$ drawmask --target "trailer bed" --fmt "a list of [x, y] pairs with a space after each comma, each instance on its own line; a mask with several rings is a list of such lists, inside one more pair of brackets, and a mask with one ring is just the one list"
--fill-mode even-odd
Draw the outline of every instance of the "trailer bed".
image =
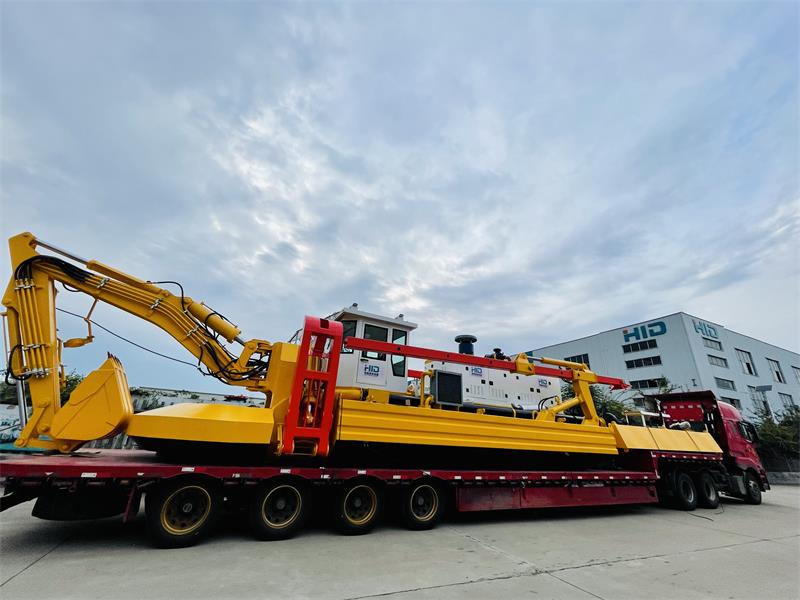
[[348, 479], [359, 476], [369, 476], [389, 482], [408, 481], [427, 476], [464, 484], [528, 482], [556, 482], [585, 483], [590, 481], [603, 482], [652, 484], [659, 478], [656, 471], [630, 470], [626, 471], [524, 470], [470, 470], [387, 468], [266, 466], [210, 465], [159, 461], [154, 453], [134, 450], [97, 450], [65, 455], [29, 455], [0, 453], [0, 477], [30, 480], [87, 479], [105, 480], [130, 479], [161, 479], [189, 473], [202, 474], [234, 483], [250, 479], [259, 480], [281, 475], [291, 474], [311, 480], [332, 481]]
[[376, 479], [388, 485], [397, 485], [428, 477], [447, 483], [455, 490], [456, 508], [460, 511], [609, 504], [646, 503], [657, 501], [656, 486], [658, 474], [655, 470], [595, 471], [551, 470], [474, 470], [314, 467], [212, 465], [162, 462], [151, 452], [128, 450], [99, 450], [66, 455], [26, 455], [0, 454], [0, 476], [20, 489], [48, 486], [100, 486], [108, 484], [128, 486], [133, 490], [160, 480], [189, 474], [209, 476], [227, 486], [256, 485], [271, 478], [283, 476], [298, 477], [316, 485], [332, 485], [360, 477]]

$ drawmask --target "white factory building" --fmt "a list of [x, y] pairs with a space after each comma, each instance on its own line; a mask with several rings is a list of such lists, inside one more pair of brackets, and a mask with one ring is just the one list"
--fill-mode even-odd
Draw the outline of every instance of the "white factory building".
[[593, 371], [599, 374], [623, 378], [642, 394], [658, 391], [659, 379], [666, 377], [671, 384], [685, 391], [711, 390], [720, 398], [743, 410], [746, 417], [752, 417], [755, 406], [767, 407], [774, 413], [784, 410], [788, 405], [800, 403], [800, 354], [730, 330], [716, 323], [681, 312], [622, 327], [566, 342], [532, 350], [527, 354], [587, 363]]

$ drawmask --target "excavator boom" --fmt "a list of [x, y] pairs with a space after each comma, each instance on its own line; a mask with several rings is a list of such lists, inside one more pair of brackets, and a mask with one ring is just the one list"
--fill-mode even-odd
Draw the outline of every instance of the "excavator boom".
[[[130, 394], [124, 372], [118, 360], [111, 357], [79, 385], [65, 405], [61, 406], [60, 393], [63, 377], [61, 366], [62, 344], [57, 336], [55, 310], [56, 282], [71, 291], [77, 291], [148, 321], [166, 331], [193, 355], [209, 374], [228, 384], [264, 392], [269, 360], [273, 345], [264, 340], [241, 341], [239, 329], [217, 312], [185, 295], [181, 286], [179, 296], [153, 283], [142, 280], [96, 261], [83, 259], [38, 239], [30, 233], [22, 233], [9, 239], [12, 276], [4, 295], [9, 339], [8, 376], [28, 382], [34, 412], [16, 443], [22, 447], [33, 443], [41, 447], [70, 451], [89, 441], [115, 435], [126, 428], [132, 414]], [[62, 346], [79, 347], [92, 340], [91, 330], [87, 337], [68, 340]], [[229, 342], [237, 341], [243, 348], [237, 357], [220, 340], [220, 336]], [[38, 248], [45, 248], [65, 258], [40, 253]]]

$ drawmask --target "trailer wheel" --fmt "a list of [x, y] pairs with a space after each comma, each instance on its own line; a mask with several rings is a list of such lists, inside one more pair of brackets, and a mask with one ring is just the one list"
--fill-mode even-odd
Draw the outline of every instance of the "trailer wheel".
[[351, 482], [345, 482], [336, 497], [336, 510], [334, 518], [336, 527], [340, 532], [349, 535], [365, 534], [372, 530], [377, 523], [380, 515], [382, 504], [382, 495], [375, 483], [362, 480]]
[[691, 511], [697, 507], [698, 499], [698, 495], [694, 483], [691, 478], [686, 472], [680, 471], [675, 473], [673, 487], [673, 494], [676, 507], [681, 510]]
[[761, 504], [762, 496], [759, 480], [753, 472], [747, 471], [745, 474], [745, 494], [744, 499], [746, 503], [756, 505]]
[[295, 535], [304, 525], [308, 511], [308, 495], [301, 485], [293, 481], [280, 480], [266, 483], [255, 492], [250, 501], [248, 510], [251, 529], [257, 538], [263, 540], [276, 540], [287, 539]]
[[156, 546], [164, 548], [176, 548], [194, 545], [212, 529], [218, 515], [221, 501], [221, 496], [216, 485], [201, 478], [179, 478], [165, 480], [146, 494], [145, 507], [148, 532]]
[[718, 507], [720, 503], [720, 496], [713, 478], [709, 472], [703, 470], [699, 475], [694, 482], [698, 496], [698, 505], [705, 508], [709, 508], [713, 509]]
[[421, 481], [423, 482], [412, 483], [410, 487], [402, 491], [401, 498], [401, 514], [404, 525], [410, 530], [422, 530], [431, 529], [436, 526], [442, 516], [444, 500], [439, 487], [430, 481]]

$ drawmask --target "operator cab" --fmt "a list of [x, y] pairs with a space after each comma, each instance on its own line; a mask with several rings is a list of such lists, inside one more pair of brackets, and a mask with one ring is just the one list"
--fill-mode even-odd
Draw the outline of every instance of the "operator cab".
[[417, 328], [416, 324], [405, 320], [402, 314], [394, 318], [387, 317], [359, 310], [356, 303], [333, 314], [330, 318], [343, 324], [343, 342], [339, 363], [337, 385], [344, 387], [348, 386], [380, 389], [398, 393], [405, 393], [408, 385], [407, 378], [407, 360], [405, 356], [391, 356], [381, 353], [348, 349], [344, 343], [348, 337], [357, 337], [366, 339], [407, 345], [410, 332]]

